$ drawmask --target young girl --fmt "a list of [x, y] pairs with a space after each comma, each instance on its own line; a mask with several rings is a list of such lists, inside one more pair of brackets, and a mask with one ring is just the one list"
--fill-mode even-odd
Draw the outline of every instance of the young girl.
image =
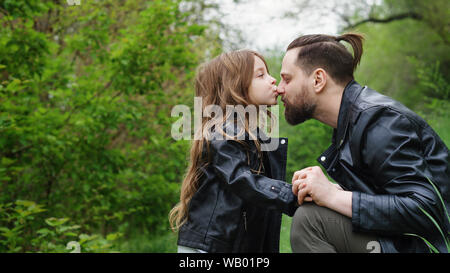
[[[291, 185], [284, 182], [287, 152], [287, 139], [277, 139], [278, 149], [271, 151], [262, 151], [261, 146], [264, 141], [261, 137], [259, 128], [255, 131], [251, 129], [249, 118], [245, 115], [230, 123], [230, 114], [222, 119], [202, 118], [202, 130], [213, 122], [213, 137], [203, 133], [201, 139], [193, 141], [189, 166], [181, 188], [180, 202], [171, 210], [169, 218], [173, 229], [178, 231], [178, 252], [279, 252], [279, 242], [282, 212], [292, 217], [297, 207], [297, 200], [291, 189]], [[218, 105], [225, 114], [227, 105], [257, 106], [277, 104], [277, 95], [276, 80], [269, 75], [265, 59], [259, 54], [249, 50], [240, 50], [222, 54], [199, 68], [195, 84], [196, 96], [201, 97], [203, 110], [209, 105]], [[243, 135], [229, 133], [230, 126], [233, 131], [244, 131]], [[244, 140], [238, 136], [245, 136]]]

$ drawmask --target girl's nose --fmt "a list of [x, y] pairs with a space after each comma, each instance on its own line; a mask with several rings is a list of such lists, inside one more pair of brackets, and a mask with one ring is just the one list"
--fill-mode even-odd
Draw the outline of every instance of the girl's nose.
[[276, 79], [272, 77], [271, 78], [271, 84], [276, 84]]

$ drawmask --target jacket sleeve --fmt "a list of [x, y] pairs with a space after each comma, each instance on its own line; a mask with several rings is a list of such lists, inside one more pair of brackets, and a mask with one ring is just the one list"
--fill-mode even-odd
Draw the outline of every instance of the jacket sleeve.
[[212, 160], [211, 164], [216, 174], [222, 183], [234, 193], [244, 200], [266, 208], [278, 210], [292, 217], [297, 207], [297, 200], [291, 189], [292, 185], [282, 181], [269, 178], [265, 176], [252, 173], [250, 166], [247, 163], [247, 154], [243, 145], [236, 141], [232, 140], [212, 140], [210, 144]]
[[409, 119], [393, 110], [388, 109], [371, 122], [369, 122], [362, 140], [362, 160], [369, 173], [374, 177], [375, 185], [373, 185], [381, 194], [373, 195], [360, 192], [353, 192], [352, 203], [352, 223], [355, 231], [369, 231], [389, 235], [398, 235], [406, 233], [425, 234], [432, 232], [437, 232], [437, 228], [421, 209], [425, 211], [435, 218], [442, 228], [444, 220], [443, 208], [439, 199], [428, 179], [433, 180], [427, 167], [427, 163], [423, 155], [421, 140], [417, 134], [415, 128]]

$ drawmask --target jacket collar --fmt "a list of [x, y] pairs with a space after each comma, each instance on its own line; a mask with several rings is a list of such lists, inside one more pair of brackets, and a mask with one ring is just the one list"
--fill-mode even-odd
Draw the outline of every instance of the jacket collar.
[[351, 109], [356, 99], [360, 94], [363, 89], [363, 87], [354, 80], [351, 80], [344, 89], [341, 101], [338, 117], [338, 121], [337, 128], [333, 132], [333, 137], [332, 142], [339, 148], [342, 144], [344, 140], [346, 133], [348, 127]]

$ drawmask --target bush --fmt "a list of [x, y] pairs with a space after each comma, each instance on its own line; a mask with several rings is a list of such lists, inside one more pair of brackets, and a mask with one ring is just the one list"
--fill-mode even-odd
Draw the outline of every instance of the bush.
[[89, 235], [81, 232], [81, 225], [69, 225], [69, 218], [58, 218], [50, 217], [43, 220], [41, 214], [46, 211], [43, 205], [39, 205], [32, 201], [22, 200], [18, 200], [13, 203], [0, 204], [0, 252], [69, 252], [74, 245], [77, 248], [72, 251], [81, 252], [111, 252], [113, 248], [116, 239], [120, 238], [121, 234], [117, 233], [108, 234], [105, 239], [99, 235]]
[[0, 22], [0, 73], [0, 201], [2, 205], [1, 226], [2, 238], [0, 251], [19, 252], [26, 251], [65, 252], [68, 239], [80, 243], [82, 251], [108, 251], [114, 234], [155, 234], [168, 229], [167, 213], [178, 198], [179, 186], [186, 167], [188, 144], [171, 139], [171, 105], [192, 103], [192, 78], [203, 53], [197, 50], [196, 37], [202, 36], [206, 28], [187, 19], [190, 13], [179, 11], [180, 1], [135, 1], [128, 3], [108, 0], [87, 3], [77, 6], [67, 6], [65, 1], [31, 1], [26, 5], [13, 1], [1, 2]]

